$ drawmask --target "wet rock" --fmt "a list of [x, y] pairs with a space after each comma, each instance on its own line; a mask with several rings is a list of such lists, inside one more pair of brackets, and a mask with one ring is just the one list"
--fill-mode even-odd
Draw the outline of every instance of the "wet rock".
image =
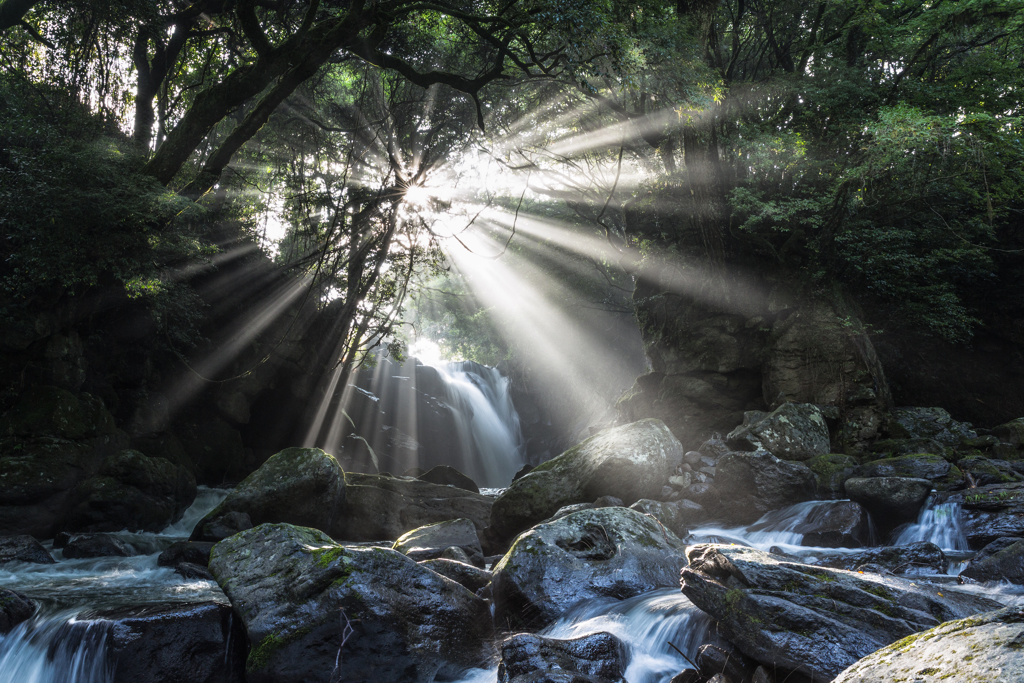
[[1020, 446], [1024, 445], [1024, 416], [997, 426], [992, 429], [992, 434], [998, 438], [1001, 442], [1009, 443], [1016, 446]]
[[923, 683], [939, 683], [945, 681], [1024, 681], [1024, 659], [1021, 655], [1021, 648], [1024, 643], [1024, 607], [1015, 606], [948, 622], [921, 633], [911, 635], [857, 661], [838, 676], [833, 683], [875, 683], [879, 681], [913, 681]]
[[[468, 554], [461, 548], [457, 546], [451, 546], [442, 551], [442, 552], [438, 559], [447, 559], [468, 564], [473, 564], [473, 562]], [[478, 563], [483, 567], [483, 558], [481, 557]]]
[[217, 515], [207, 522], [203, 522], [201, 526], [201, 537], [208, 542], [217, 542], [254, 526], [248, 514], [236, 511], [227, 511]]
[[721, 498], [719, 493], [715, 486], [709, 483], [698, 483], [692, 485], [682, 492], [685, 500], [690, 500], [701, 507], [712, 510], [716, 509]]
[[595, 680], [615, 683], [622, 680], [628, 660], [628, 653], [625, 644], [611, 633], [599, 632], [573, 639], [563, 640], [547, 638], [532, 634], [520, 634], [509, 637], [501, 644], [501, 659], [498, 671], [498, 683], [519, 683], [525, 680], [536, 681], [535, 672], [548, 672], [559, 671], [574, 674], [582, 674]]
[[[697, 516], [693, 507], [692, 501], [685, 501], [691, 504], [685, 507], [681, 502], [665, 502], [642, 499], [633, 504], [630, 508], [651, 517], [659, 522], [676, 535], [682, 537], [687, 534], [687, 524], [692, 522]], [[703, 510], [698, 505], [697, 510]]]
[[860, 505], [851, 501], [831, 501], [816, 503], [805, 503], [798, 507], [789, 507], [767, 514], [755, 524], [749, 527], [749, 531], [786, 531], [803, 535], [802, 545], [838, 548], [843, 547], [859, 547], [868, 545], [870, 524], [866, 510]]
[[986, 486], [995, 484], [1019, 482], [1024, 481], [1024, 477], [1014, 469], [1010, 463], [997, 459], [992, 459], [981, 456], [969, 456], [959, 460], [958, 465], [965, 473], [969, 475], [977, 486]]
[[902, 546], [885, 546], [866, 549], [855, 553], [827, 556], [814, 563], [820, 566], [848, 570], [864, 570], [864, 565], [870, 565], [897, 575], [943, 575], [947, 572], [948, 561], [942, 550], [935, 544], [928, 542], [919, 542]]
[[628, 508], [603, 508], [577, 512], [566, 517], [538, 525], [518, 537], [510, 550], [494, 568], [492, 584], [496, 623], [526, 626], [540, 626], [551, 622], [566, 609], [580, 600], [597, 597], [628, 598], [656, 588], [673, 585], [683, 560], [681, 540], [650, 517]]
[[748, 424], [746, 420], [760, 417], [759, 413], [746, 413], [743, 425], [732, 431], [725, 439], [732, 448], [745, 451], [766, 450], [781, 459], [802, 461], [830, 452], [829, 432], [822, 411], [814, 404], [784, 403], [762, 419]]
[[447, 485], [452, 486], [475, 493], [479, 493], [479, 487], [472, 479], [454, 468], [446, 465], [439, 465], [418, 476], [418, 479], [440, 485]]
[[212, 581], [215, 579], [206, 566], [189, 562], [180, 562], [175, 567], [175, 573], [180, 575], [187, 580], [207, 580]]
[[245, 680], [243, 671], [246, 646], [245, 633], [239, 620], [233, 616], [231, 606], [219, 603], [202, 603], [137, 607], [101, 612], [97, 617], [111, 622], [108, 639], [110, 656], [114, 669], [113, 683], [240, 683]]
[[980, 549], [1001, 537], [1013, 537], [1024, 538], [1024, 482], [992, 485], [941, 495], [937, 502], [959, 503], [962, 507], [961, 514], [961, 527], [972, 549]]
[[118, 537], [106, 534], [81, 534], [70, 536], [63, 548], [63, 556], [68, 559], [102, 557], [106, 556], [131, 557], [140, 554], [133, 545]]
[[55, 561], [48, 551], [34, 537], [27, 535], [16, 535], [12, 536], [0, 536], [0, 564], [17, 561], [44, 564], [54, 564]]
[[[946, 446], [957, 447], [963, 439], [976, 437], [977, 435], [968, 423], [961, 423], [954, 420], [946, 410], [936, 407], [903, 407], [895, 409], [894, 414], [896, 426], [903, 429], [903, 433], [892, 433], [896, 438], [925, 438], [932, 439]], [[890, 425], [890, 432], [895, 432], [897, 427]]]
[[[729, 495], [722, 498], [715, 512], [725, 520], [739, 524], [750, 524], [766, 513], [793, 504], [813, 499], [815, 495], [816, 480], [812, 471], [802, 463], [784, 461], [767, 452], [759, 451], [753, 453], [733, 452], [722, 457], [718, 462], [715, 488], [721, 491], [728, 491]], [[705, 506], [709, 503], [687, 495]]]
[[900, 477], [877, 477], [875, 478], [852, 478], [847, 480], [844, 485], [845, 490], [850, 499], [861, 504], [867, 509], [879, 530], [884, 536], [897, 526], [914, 521], [932, 489], [930, 480]]
[[704, 677], [697, 669], [688, 668], [683, 670], [671, 679], [670, 683], [703, 683]]
[[871, 445], [870, 451], [877, 454], [881, 457], [893, 457], [920, 454], [933, 454], [944, 455], [951, 451], [947, 446], [933, 439], [927, 438], [918, 438], [896, 439], [891, 438], [879, 440]]
[[824, 454], [808, 459], [805, 463], [815, 475], [817, 488], [817, 497], [824, 499], [836, 499], [845, 497], [843, 486], [846, 480], [856, 475], [859, 469], [857, 460], [851, 456], [843, 454]]
[[563, 506], [591, 501], [601, 496], [612, 495], [630, 504], [641, 498], [658, 498], [670, 472], [669, 463], [680, 458], [683, 448], [660, 420], [648, 419], [603, 431], [535, 469], [511, 485], [494, 503], [490, 519], [491, 532], [496, 539], [508, 540], [536, 523], [549, 518]]
[[744, 655], [736, 647], [707, 644], [700, 647], [696, 660], [700, 673], [708, 679], [712, 679], [715, 675], [721, 675], [729, 680], [743, 682], [750, 680], [758, 664]]
[[530, 473], [534, 468], [534, 466], [529, 464], [525, 464], [517, 471], [512, 480], [515, 481]]
[[474, 593], [489, 584], [491, 580], [491, 572], [468, 563], [445, 558], [438, 558], [419, 562], [425, 567], [464, 586]]
[[476, 528], [472, 522], [466, 519], [457, 519], [418, 528], [403, 535], [394, 542], [393, 549], [417, 561], [439, 558], [445, 550], [453, 546], [462, 549], [473, 564], [483, 566], [483, 554]]
[[321, 531], [284, 524], [263, 524], [219, 542], [211, 552], [210, 568], [246, 629], [251, 646], [247, 664], [247, 680], [252, 683], [330, 682], [346, 624], [353, 629], [342, 650], [343, 680], [406, 681], [424, 683], [482, 663], [492, 631], [488, 604], [460, 585], [392, 550], [378, 547], [347, 547], [336, 544]]
[[962, 484], [964, 480], [963, 474], [959, 468], [953, 465], [940, 455], [922, 453], [883, 459], [868, 463], [862, 469], [863, 477], [900, 477], [922, 479], [932, 482], [932, 486], [939, 490], [945, 490]]
[[158, 531], [181, 519], [184, 512], [194, 501], [197, 489], [194, 477], [184, 468], [161, 458], [151, 458], [131, 449], [124, 449], [106, 459], [97, 476], [89, 478], [78, 484], [72, 495], [78, 502], [68, 514], [65, 528], [72, 531], [99, 532], [127, 529], [131, 531]]
[[861, 658], [897, 640], [940, 623], [997, 607], [993, 601], [944, 587], [918, 586], [904, 579], [843, 571], [786, 561], [753, 548], [719, 545], [701, 545], [688, 548], [689, 565], [682, 570], [682, 592], [698, 607], [717, 620], [720, 633], [744, 653], [768, 667], [798, 673], [820, 680], [829, 680]]
[[36, 602], [25, 596], [12, 590], [0, 588], [0, 635], [10, 632], [15, 626], [31, 617], [37, 608]]
[[1018, 584], [1024, 584], [1024, 539], [1010, 537], [997, 539], [987, 545], [975, 556], [961, 573], [962, 576], [979, 581], [996, 581], [1005, 580]]

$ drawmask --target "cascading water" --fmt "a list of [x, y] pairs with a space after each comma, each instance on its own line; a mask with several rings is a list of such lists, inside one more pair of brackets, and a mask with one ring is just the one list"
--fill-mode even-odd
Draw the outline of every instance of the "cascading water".
[[915, 523], [908, 525], [899, 532], [893, 545], [903, 545], [924, 541], [933, 543], [945, 551], [964, 551], [970, 549], [960, 523], [960, 503], [950, 502], [936, 504], [933, 494], [922, 508]]
[[495, 368], [467, 362], [454, 362], [435, 367], [445, 382], [446, 401], [452, 409], [463, 462], [454, 466], [484, 486], [506, 486], [525, 462], [524, 446], [517, 412], [513, 404], [509, 390], [509, 381]]
[[108, 683], [114, 679], [106, 654], [110, 622], [89, 617], [98, 610], [165, 603], [226, 602], [226, 597], [214, 582], [199, 580], [185, 580], [171, 568], [157, 566], [157, 555], [176, 541], [186, 540], [196, 522], [223, 500], [228, 492], [200, 487], [196, 499], [181, 520], [157, 534], [120, 532], [117, 536], [145, 554], [132, 557], [111, 557], [64, 559], [62, 550], [53, 551], [57, 564], [13, 562], [0, 566], [0, 584], [36, 600], [41, 606], [34, 616], [0, 637], [0, 683]]
[[[692, 667], [700, 645], [719, 643], [711, 618], [699, 610], [676, 588], [658, 589], [627, 600], [601, 599], [584, 601], [569, 610], [553, 624], [540, 633], [547, 638], [570, 639], [606, 631], [616, 636], [627, 645], [629, 659], [624, 678], [630, 683], [667, 683], [684, 668]], [[471, 670], [463, 678], [461, 683], [494, 683], [497, 673], [495, 668]], [[686, 655], [685, 659], [674, 648]]]

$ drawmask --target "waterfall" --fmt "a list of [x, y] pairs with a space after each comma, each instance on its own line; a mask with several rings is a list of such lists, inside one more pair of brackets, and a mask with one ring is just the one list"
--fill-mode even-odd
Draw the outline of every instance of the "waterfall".
[[435, 366], [444, 382], [446, 403], [452, 408], [462, 462], [452, 465], [484, 486], [507, 486], [525, 462], [525, 448], [520, 429], [519, 418], [509, 393], [509, 380], [501, 375], [497, 369], [472, 362], [454, 362]]
[[960, 522], [960, 504], [953, 502], [936, 504], [934, 493], [922, 508], [915, 523], [908, 525], [899, 532], [893, 544], [902, 545], [924, 541], [933, 543], [945, 551], [962, 551], [970, 549]]
[[[653, 591], [621, 601], [605, 598], [584, 601], [570, 609], [553, 624], [541, 631], [540, 635], [557, 639], [571, 639], [599, 632], [610, 632], [626, 644], [629, 659], [624, 678], [630, 683], [667, 683], [684, 668], [691, 667], [700, 645], [721, 643], [712, 619], [697, 608], [675, 587]], [[460, 683], [495, 683], [497, 667], [490, 669], [473, 669], [463, 676]], [[685, 654], [690, 663], [674, 650], [673, 646]]]
[[0, 566], [0, 585], [28, 596], [41, 604], [37, 613], [5, 635], [0, 635], [0, 683], [111, 683], [114, 674], [106, 657], [110, 622], [87, 616], [97, 610], [168, 603], [226, 601], [226, 597], [214, 582], [199, 580], [185, 580], [170, 567], [157, 566], [158, 553], [177, 541], [186, 540], [194, 524], [224, 499], [226, 491], [200, 487], [196, 499], [180, 521], [157, 533], [120, 532], [116, 535], [146, 554], [133, 557], [63, 558], [63, 550], [50, 551], [58, 561], [54, 564], [11, 562]]

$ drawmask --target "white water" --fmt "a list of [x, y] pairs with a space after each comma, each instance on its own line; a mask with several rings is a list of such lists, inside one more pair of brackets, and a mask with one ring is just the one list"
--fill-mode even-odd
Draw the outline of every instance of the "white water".
[[501, 375], [497, 369], [473, 363], [455, 362], [434, 366], [445, 383], [446, 394], [445, 401], [454, 410], [457, 432], [454, 436], [461, 445], [461, 453], [467, 455], [464, 462], [451, 464], [482, 486], [494, 487], [507, 486], [515, 474], [525, 463], [525, 450], [518, 417], [509, 392], [509, 380]]
[[[630, 683], [667, 683], [684, 668], [692, 667], [700, 645], [720, 642], [714, 631], [714, 623], [709, 616], [699, 610], [676, 588], [656, 590], [627, 600], [601, 599], [584, 601], [569, 610], [552, 625], [539, 633], [547, 638], [571, 639], [599, 632], [610, 632], [627, 645], [629, 659], [624, 678]], [[494, 683], [497, 679], [497, 667], [489, 669], [474, 669], [465, 674], [461, 683]], [[683, 652], [690, 661], [679, 655], [672, 646]]]
[[0, 585], [37, 600], [41, 607], [32, 618], [20, 624], [7, 635], [0, 635], [0, 683], [109, 683], [113, 675], [106, 658], [107, 621], [90, 619], [87, 615], [99, 609], [177, 602], [227, 601], [215, 582], [200, 580], [185, 580], [171, 568], [156, 565], [159, 553], [176, 541], [186, 540], [195, 524], [226, 497], [226, 491], [200, 487], [196, 499], [180, 521], [157, 534], [120, 532], [117, 536], [146, 554], [128, 558], [114, 557], [64, 559], [62, 550], [51, 551], [58, 563], [52, 564], [13, 562], [0, 566]]
[[933, 543], [945, 551], [964, 551], [970, 549], [960, 522], [960, 505], [956, 503], [934, 504], [934, 497], [930, 497], [920, 512], [915, 523], [909, 525], [898, 534], [893, 545], [903, 545], [924, 541]]

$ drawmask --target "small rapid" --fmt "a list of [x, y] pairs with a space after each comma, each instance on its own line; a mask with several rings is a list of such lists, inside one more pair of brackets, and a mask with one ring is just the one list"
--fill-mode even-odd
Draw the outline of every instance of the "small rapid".
[[934, 493], [922, 508], [915, 522], [898, 531], [893, 545], [903, 545], [924, 541], [933, 543], [945, 551], [965, 551], [969, 549], [968, 542], [961, 525], [960, 518], [961, 508], [959, 503], [949, 502], [936, 504]]
[[158, 533], [112, 533], [132, 545], [142, 554], [132, 557], [109, 557], [65, 559], [62, 550], [52, 550], [52, 542], [44, 544], [58, 562], [51, 564], [12, 562], [0, 566], [0, 585], [36, 600], [40, 606], [35, 615], [0, 637], [0, 683], [111, 683], [114, 673], [106, 657], [109, 622], [91, 617], [97, 612], [110, 609], [171, 603], [228, 602], [217, 583], [201, 580], [186, 580], [169, 567], [157, 566], [158, 554], [175, 542], [186, 540], [197, 522], [225, 498], [227, 491], [200, 487], [196, 499], [180, 520]]

